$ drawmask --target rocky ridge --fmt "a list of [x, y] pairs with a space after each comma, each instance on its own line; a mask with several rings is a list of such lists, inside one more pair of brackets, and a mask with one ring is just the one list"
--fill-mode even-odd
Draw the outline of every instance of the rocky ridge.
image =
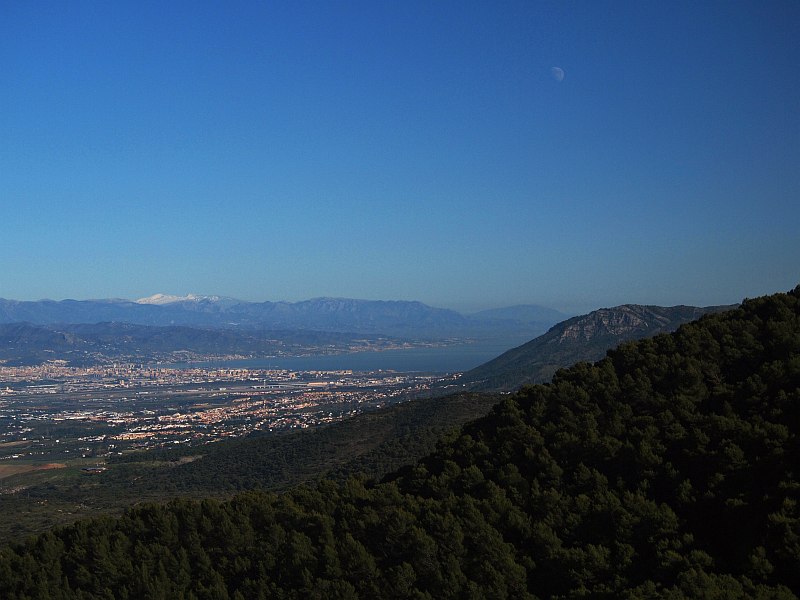
[[588, 314], [574, 317], [555, 325], [546, 333], [464, 374], [460, 381], [464, 388], [471, 390], [511, 391], [527, 384], [548, 382], [558, 369], [570, 366], [581, 361], [595, 361], [603, 357], [607, 351], [626, 341], [639, 339], [673, 331], [682, 324], [692, 321], [709, 312], [717, 312], [731, 307], [698, 307], [681, 305], [672, 307], [664, 307], [648, 305], [627, 304], [616, 307], [599, 309]]

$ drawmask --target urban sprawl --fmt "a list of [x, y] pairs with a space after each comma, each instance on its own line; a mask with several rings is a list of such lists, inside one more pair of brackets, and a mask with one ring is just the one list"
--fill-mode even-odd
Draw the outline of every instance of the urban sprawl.
[[165, 368], [158, 366], [123, 364], [78, 368], [54, 361], [43, 365], [28, 367], [0, 366], [0, 460], [6, 462], [38, 460], [61, 461], [73, 458], [96, 460], [135, 449], [161, 447], [179, 444], [200, 444], [259, 431], [274, 431], [315, 426], [390, 404], [420, 394], [443, 377], [387, 371], [363, 372], [341, 371], [294, 371], [277, 369], [193, 368]]

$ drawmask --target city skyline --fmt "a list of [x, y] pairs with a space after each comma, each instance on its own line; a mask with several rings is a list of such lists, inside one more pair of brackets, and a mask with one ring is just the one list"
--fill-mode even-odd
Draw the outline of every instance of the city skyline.
[[789, 289], [800, 283], [800, 41], [796, 35], [800, 4], [777, 1], [763, 4], [686, 2], [472, 3], [239, 3], [225, 7], [211, 3], [15, 3], [0, 8], [0, 137], [0, 197], [3, 209], [3, 250], [0, 254], [0, 297], [18, 300], [146, 297], [152, 294], [217, 294], [249, 301], [298, 301], [319, 297], [410, 300], [462, 311], [534, 303], [574, 314], [624, 303], [713, 306]]

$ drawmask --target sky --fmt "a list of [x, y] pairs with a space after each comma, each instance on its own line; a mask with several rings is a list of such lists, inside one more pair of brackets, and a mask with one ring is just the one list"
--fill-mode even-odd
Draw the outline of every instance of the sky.
[[795, 287], [800, 276], [800, 2], [508, 1], [128, 2], [0, 2], [0, 297], [23, 300], [145, 297], [155, 293], [224, 295], [252, 301], [301, 300], [319, 296], [411, 300], [465, 311], [530, 302], [572, 312], [627, 303], [720, 305]]

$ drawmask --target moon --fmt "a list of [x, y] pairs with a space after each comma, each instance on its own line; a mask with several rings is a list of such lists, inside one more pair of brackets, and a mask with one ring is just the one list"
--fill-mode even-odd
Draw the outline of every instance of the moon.
[[565, 73], [563, 69], [554, 65], [551, 69], [551, 74], [554, 79], [559, 83], [563, 81], [565, 77]]

